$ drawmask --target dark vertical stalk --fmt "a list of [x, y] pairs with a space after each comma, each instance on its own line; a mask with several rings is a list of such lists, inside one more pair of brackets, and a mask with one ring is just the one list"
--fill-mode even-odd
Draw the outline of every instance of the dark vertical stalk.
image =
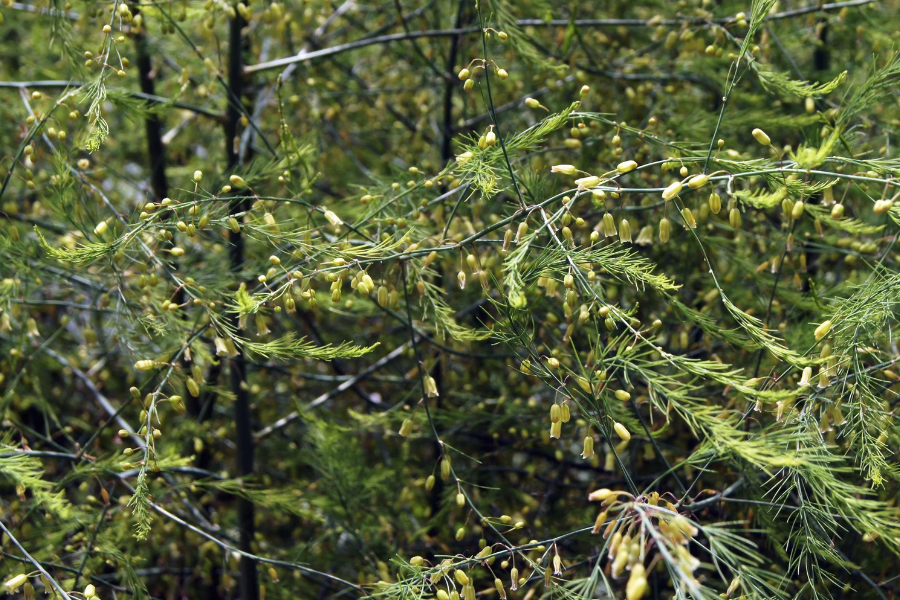
[[[452, 102], [453, 92], [457, 79], [454, 71], [458, 54], [460, 36], [452, 36], [446, 68], [448, 76], [445, 87], [443, 103], [443, 132], [441, 156], [443, 167], [452, 156], [452, 148], [451, 143], [453, 134], [452, 111]], [[455, 26], [456, 30], [461, 28], [463, 22], [465, 2], [460, 2], [458, 9]]]
[[[454, 87], [459, 84], [455, 70], [461, 36], [452, 36], [450, 42], [450, 47], [446, 65], [447, 78], [445, 84], [443, 103], [443, 123], [441, 155], [441, 164], [443, 168], [452, 158], [452, 140], [454, 132], [454, 128], [452, 120], [453, 96]], [[437, 515], [440, 510], [441, 499], [444, 494], [444, 481], [437, 477], [430, 500], [431, 515]], [[436, 361], [431, 373], [439, 393], [435, 405], [440, 408], [444, 390], [443, 379], [443, 360]], [[455, 24], [456, 29], [461, 28], [465, 17], [465, 2], [459, 1]], [[438, 277], [435, 282], [438, 287], [443, 288], [444, 284], [443, 272], [438, 271]], [[439, 445], [435, 450], [434, 461], [436, 463], [442, 458]], [[437, 524], [428, 529], [431, 536], [437, 535]]]
[[[168, 195], [168, 186], [165, 168], [165, 150], [162, 140], [162, 125], [156, 112], [150, 111], [145, 120], [145, 126], [148, 150], [148, 159], [150, 167], [150, 180], [155, 202], [159, 201]], [[155, 95], [154, 77], [146, 33], [142, 31], [134, 35], [136, 48], [137, 62], [141, 90], [144, 94]]]
[[[243, 477], [250, 476], [254, 473], [254, 446], [252, 432], [249, 396], [246, 381], [246, 360], [242, 349], [238, 347], [238, 354], [230, 361], [231, 390], [235, 397], [234, 412], [236, 431], [236, 459], [238, 474]], [[225, 128], [226, 157], [230, 173], [238, 164], [237, 132], [241, 111], [238, 105], [243, 94], [243, 61], [244, 41], [242, 32], [245, 22], [238, 13], [230, 22], [228, 66], [228, 84], [231, 90], [231, 101], [228, 107]], [[254, 507], [251, 501], [239, 497], [237, 501], [240, 536], [240, 549], [249, 553], [253, 553], [254, 525]], [[258, 600], [259, 595], [256, 562], [246, 556], [240, 558], [240, 600]], [[244, 262], [244, 242], [242, 233], [229, 232], [230, 250], [230, 264], [232, 272], [239, 276]], [[249, 202], [245, 199], [231, 205], [230, 214], [245, 212]], [[235, 314], [232, 324], [241, 336], [239, 324]]]

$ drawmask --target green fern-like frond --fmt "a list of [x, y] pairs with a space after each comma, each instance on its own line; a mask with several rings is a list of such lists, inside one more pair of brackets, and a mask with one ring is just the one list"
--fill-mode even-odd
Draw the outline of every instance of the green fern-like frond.
[[776, 71], [766, 66], [761, 65], [755, 70], [765, 88], [779, 91], [785, 94], [806, 97], [825, 95], [832, 93], [843, 83], [847, 76], [846, 70], [830, 81], [824, 83], [793, 80], [785, 73]]

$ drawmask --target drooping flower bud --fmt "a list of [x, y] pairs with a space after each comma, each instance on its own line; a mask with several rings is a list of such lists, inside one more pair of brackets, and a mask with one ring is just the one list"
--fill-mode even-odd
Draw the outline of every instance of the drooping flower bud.
[[621, 243], [631, 243], [632, 240], [630, 222], [626, 219], [622, 219], [619, 225], [619, 237]]
[[594, 456], [594, 440], [592, 436], [589, 435], [584, 438], [584, 443], [582, 455], [583, 460]]
[[891, 208], [893, 204], [891, 200], [879, 200], [875, 202], [873, 210], [874, 210], [875, 214], [883, 214], [888, 212]]
[[605, 237], [611, 237], [617, 234], [616, 228], [613, 217], [610, 213], [605, 213], [602, 220], [601, 229]]
[[670, 238], [671, 228], [671, 223], [669, 219], [664, 217], [660, 220], [659, 229], [659, 237], [660, 241], [664, 244], [668, 242]]
[[825, 337], [830, 331], [832, 327], [832, 320], [827, 320], [820, 324], [815, 330], [814, 334], [816, 341], [818, 341]]
[[424, 386], [427, 397], [438, 397], [439, 394], [436, 383], [433, 377], [429, 375], [425, 375], [424, 380]]
[[626, 587], [626, 600], [641, 600], [649, 590], [648, 581], [647, 583], [645, 568], [642, 563], [638, 562], [632, 568]]
[[721, 197], [717, 192], [712, 192], [709, 197], [708, 201], [710, 210], [713, 214], [717, 214], [720, 212], [722, 205]]

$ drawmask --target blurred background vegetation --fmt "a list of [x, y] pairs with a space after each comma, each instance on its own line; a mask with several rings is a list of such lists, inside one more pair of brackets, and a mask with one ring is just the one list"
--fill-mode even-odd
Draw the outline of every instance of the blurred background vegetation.
[[540, 598], [893, 598], [900, 591], [897, 398], [900, 190], [895, 132], [900, 126], [900, 5], [894, 0], [722, 0], [551, 2], [544, 0], [247, 1], [1, 0], [0, 17], [0, 557], [7, 593], [25, 597], [116, 598]]

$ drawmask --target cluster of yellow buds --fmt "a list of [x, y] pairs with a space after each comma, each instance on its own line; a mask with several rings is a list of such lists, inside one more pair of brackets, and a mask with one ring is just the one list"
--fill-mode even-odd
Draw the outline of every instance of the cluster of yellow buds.
[[233, 340], [229, 337], [222, 338], [217, 336], [214, 340], [214, 345], [216, 349], [216, 355], [220, 357], [227, 357], [232, 358], [239, 355]]
[[488, 130], [480, 136], [479, 140], [477, 145], [480, 150], [484, 150], [487, 148], [495, 145], [497, 141], [497, 137], [493, 130], [493, 125]]
[[550, 414], [551, 425], [550, 432], [550, 437], [559, 439], [561, 436], [561, 428], [563, 423], [568, 423], [570, 420], [570, 409], [567, 402], [563, 402], [562, 404], [555, 403], [551, 405]]
[[373, 280], [369, 274], [365, 271], [359, 271], [351, 280], [351, 288], [358, 292], [362, 297], [368, 297], [375, 289], [375, 285]]

